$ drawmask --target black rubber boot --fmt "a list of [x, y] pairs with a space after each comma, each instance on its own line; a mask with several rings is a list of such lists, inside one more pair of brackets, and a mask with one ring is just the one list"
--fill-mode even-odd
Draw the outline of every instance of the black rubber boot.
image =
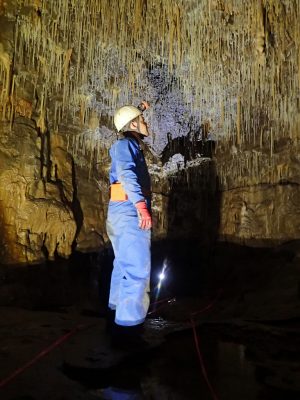
[[111, 309], [108, 309], [106, 315], [106, 332], [111, 333], [113, 332], [115, 324], [115, 317], [116, 311]]
[[149, 344], [144, 340], [142, 336], [144, 328], [143, 324], [136, 325], [132, 326], [123, 326], [114, 324], [113, 328], [111, 332], [111, 342], [113, 347], [117, 349], [132, 351], [139, 351], [149, 347]]

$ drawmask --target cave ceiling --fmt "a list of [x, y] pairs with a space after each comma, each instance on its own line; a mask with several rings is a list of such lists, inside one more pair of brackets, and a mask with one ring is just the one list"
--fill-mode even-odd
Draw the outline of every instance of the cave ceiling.
[[1, 34], [0, 68], [2, 87], [2, 117], [12, 121], [17, 112], [32, 117], [41, 131], [60, 129], [62, 125], [77, 126], [84, 137], [84, 143], [76, 147], [87, 146], [94, 147], [97, 142], [108, 146], [114, 138], [112, 116], [116, 107], [129, 103], [137, 104], [143, 97], [153, 105], [148, 117], [153, 134], [150, 144], [159, 155], [166, 145], [168, 132], [174, 138], [208, 127], [209, 137], [215, 140], [229, 141], [237, 147], [249, 142], [260, 147], [268, 141], [270, 153], [277, 135], [295, 138], [299, 129], [299, 45], [300, 30], [298, 21], [300, 6], [298, 1], [256, 0], [242, 3], [238, 0], [167, 0], [87, 0], [51, 0], [12, 0], [1, 2], [2, 19], [8, 27]]

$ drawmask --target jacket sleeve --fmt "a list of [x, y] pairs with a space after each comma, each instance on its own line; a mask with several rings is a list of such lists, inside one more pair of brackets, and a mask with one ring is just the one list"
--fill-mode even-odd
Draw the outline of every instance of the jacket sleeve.
[[141, 186], [138, 181], [136, 162], [138, 154], [138, 150], [130, 140], [120, 140], [115, 148], [115, 154], [114, 154], [116, 166], [116, 172], [118, 181], [122, 183], [124, 189], [130, 201], [134, 204], [145, 199], [143, 194]]

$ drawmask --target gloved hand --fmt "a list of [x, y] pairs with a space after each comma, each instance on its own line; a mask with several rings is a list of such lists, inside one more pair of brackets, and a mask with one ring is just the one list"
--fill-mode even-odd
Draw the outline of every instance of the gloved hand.
[[152, 225], [152, 218], [149, 212], [145, 201], [141, 201], [136, 203], [135, 206], [137, 209], [138, 214], [139, 218], [139, 227], [146, 230], [151, 229]]

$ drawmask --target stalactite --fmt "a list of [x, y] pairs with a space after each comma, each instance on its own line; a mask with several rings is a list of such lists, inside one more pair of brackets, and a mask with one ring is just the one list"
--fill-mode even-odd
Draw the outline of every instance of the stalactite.
[[6, 120], [5, 119], [7, 115], [7, 109], [9, 105], [10, 86], [11, 76], [11, 65], [12, 61], [9, 55], [3, 48], [2, 44], [0, 42], [0, 79], [1, 85], [0, 87], [2, 88], [1, 93], [1, 97], [0, 97], [2, 108], [2, 119]]
[[[168, 70], [166, 85], [170, 92], [181, 91], [186, 105], [195, 119], [202, 123], [207, 120], [213, 121], [212, 130], [216, 139], [242, 146], [250, 145], [269, 148], [269, 157], [274, 157], [274, 143], [281, 135], [299, 140], [300, 124], [299, 110], [300, 62], [300, 26], [299, 22], [300, 11], [299, 1], [255, 0], [241, 4], [240, 0], [217, 1], [175, 0], [57, 0], [18, 0], [19, 7], [27, 6], [28, 12], [18, 15], [14, 37], [14, 66], [34, 76], [36, 91], [39, 97], [38, 122], [41, 130], [45, 130], [45, 105], [53, 104], [53, 129], [57, 128], [68, 116], [75, 125], [79, 122], [86, 128], [96, 102], [91, 100], [96, 92], [101, 94], [106, 108], [102, 113], [111, 117], [115, 108], [144, 94], [143, 70], [158, 63]], [[11, 91], [26, 85], [26, 78], [12, 77], [12, 57], [1, 44], [0, 53], [0, 95], [3, 119], [12, 120], [18, 103]], [[249, 167], [255, 175], [260, 173], [255, 163], [250, 162]], [[77, 144], [76, 149], [86, 152], [89, 147]], [[225, 169], [223, 179], [227, 173]]]

